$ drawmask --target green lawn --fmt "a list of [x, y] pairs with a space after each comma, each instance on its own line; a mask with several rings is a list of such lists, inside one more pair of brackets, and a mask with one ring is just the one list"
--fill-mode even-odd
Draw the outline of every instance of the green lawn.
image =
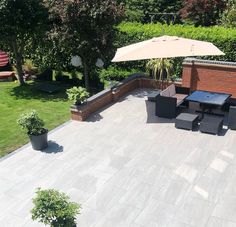
[[24, 131], [20, 129], [16, 122], [20, 114], [27, 111], [34, 109], [38, 111], [40, 116], [45, 122], [45, 127], [50, 130], [63, 123], [70, 119], [70, 115], [69, 108], [70, 104], [66, 97], [65, 91], [65, 87], [61, 88], [59, 93], [52, 95], [40, 92], [36, 89], [36, 85], [32, 83], [28, 83], [28, 85], [22, 87], [17, 84], [19, 83], [11, 82], [0, 82], [0, 157], [1, 157], [20, 147], [28, 142], [28, 138]]

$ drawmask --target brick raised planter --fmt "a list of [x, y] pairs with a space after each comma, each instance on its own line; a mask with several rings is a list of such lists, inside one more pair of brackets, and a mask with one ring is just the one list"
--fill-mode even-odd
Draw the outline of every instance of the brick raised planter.
[[[146, 75], [140, 74], [133, 74], [128, 78], [124, 80], [120, 83], [117, 85], [104, 90], [91, 97], [88, 99], [86, 104], [80, 105], [79, 106], [73, 105], [71, 107], [71, 118], [72, 120], [83, 121], [87, 119], [90, 115], [106, 106], [115, 102], [128, 93], [136, 89], [141, 88], [148, 88], [159, 89], [161, 85], [160, 82], [149, 79], [144, 76]], [[169, 82], [165, 82], [163, 87], [166, 87], [171, 84]], [[176, 86], [181, 86], [181, 84], [176, 82]]]

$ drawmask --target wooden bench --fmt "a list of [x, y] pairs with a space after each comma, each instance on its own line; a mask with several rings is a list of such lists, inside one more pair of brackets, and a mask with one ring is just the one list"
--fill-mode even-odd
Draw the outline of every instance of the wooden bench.
[[0, 72], [0, 81], [13, 81], [14, 77], [15, 77], [15, 73], [11, 71], [2, 71], [4, 72]]

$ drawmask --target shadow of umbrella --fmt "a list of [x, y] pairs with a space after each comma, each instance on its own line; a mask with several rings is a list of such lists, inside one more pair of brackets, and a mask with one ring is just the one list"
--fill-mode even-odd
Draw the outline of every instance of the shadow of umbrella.
[[63, 152], [64, 149], [63, 146], [60, 145], [54, 141], [49, 141], [48, 143], [48, 147], [46, 149], [42, 150], [42, 152], [50, 154], [53, 153], [58, 153]]

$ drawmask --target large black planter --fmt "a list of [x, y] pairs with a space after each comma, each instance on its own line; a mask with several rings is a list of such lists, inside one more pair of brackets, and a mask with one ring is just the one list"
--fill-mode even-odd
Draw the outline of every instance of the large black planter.
[[30, 140], [33, 148], [35, 150], [42, 150], [48, 147], [48, 142], [47, 135], [48, 133], [47, 132], [41, 135], [36, 136], [34, 135], [29, 135]]

